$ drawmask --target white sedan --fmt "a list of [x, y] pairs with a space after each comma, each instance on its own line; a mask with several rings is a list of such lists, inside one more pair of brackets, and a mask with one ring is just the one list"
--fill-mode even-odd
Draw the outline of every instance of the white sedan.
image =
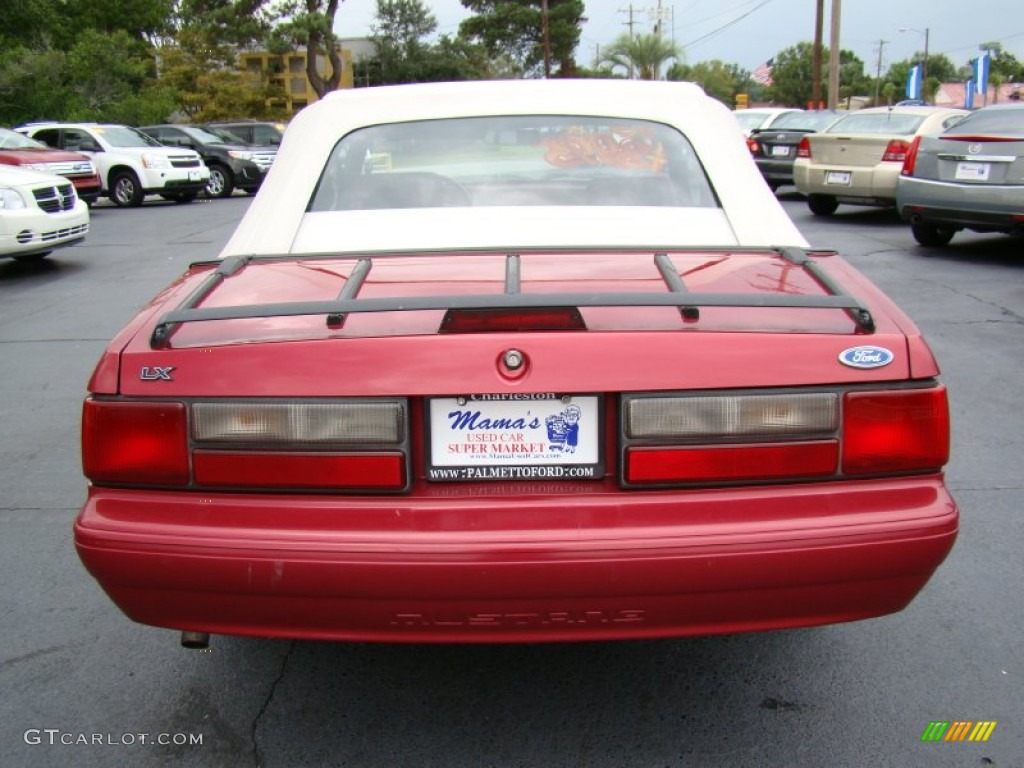
[[17, 259], [37, 259], [45, 257], [56, 248], [72, 245], [84, 239], [89, 229], [89, 213], [87, 205], [79, 199], [71, 182], [63, 177], [17, 167], [0, 166], [0, 257], [11, 257]]

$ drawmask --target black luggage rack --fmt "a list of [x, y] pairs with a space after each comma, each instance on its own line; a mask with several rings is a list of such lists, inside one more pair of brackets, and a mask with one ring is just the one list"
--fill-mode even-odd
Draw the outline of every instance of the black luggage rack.
[[[330, 301], [287, 302], [203, 308], [198, 306], [222, 282], [253, 262], [292, 260], [295, 256], [235, 256], [216, 262], [217, 268], [175, 309], [164, 314], [154, 328], [150, 341], [151, 348], [166, 348], [176, 328], [183, 323], [202, 321], [294, 316], [325, 315], [329, 328], [340, 328], [350, 313], [437, 310], [458, 310], [638, 306], [675, 306], [686, 321], [697, 321], [701, 307], [790, 308], [838, 309], [848, 312], [860, 333], [873, 333], [876, 326], [869, 310], [835, 283], [805, 249], [792, 247], [770, 249], [729, 246], [722, 248], [679, 249], [688, 253], [763, 253], [771, 251], [808, 272], [828, 293], [821, 296], [802, 296], [785, 294], [694, 293], [689, 292], [666, 251], [653, 252], [652, 256], [668, 290], [664, 293], [610, 292], [563, 292], [547, 294], [522, 294], [520, 288], [520, 260], [518, 252], [506, 254], [505, 293], [359, 299], [358, 294], [373, 266], [373, 257], [339, 255], [305, 256], [301, 258], [355, 259], [356, 263], [337, 299]], [[205, 261], [192, 266], [212, 264]]]

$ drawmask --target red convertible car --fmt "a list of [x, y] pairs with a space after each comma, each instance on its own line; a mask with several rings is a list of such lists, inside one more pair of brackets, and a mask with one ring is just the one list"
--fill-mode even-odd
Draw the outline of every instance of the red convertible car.
[[955, 543], [959, 512], [942, 479], [950, 448], [947, 397], [936, 362], [912, 320], [836, 252], [809, 248], [762, 180], [729, 111], [692, 84], [554, 80], [396, 86], [332, 93], [293, 120], [267, 180], [217, 261], [196, 263], [138, 314], [109, 345], [91, 378], [82, 421], [83, 464], [90, 492], [75, 525], [76, 551], [111, 599], [134, 621], [179, 630], [185, 646], [204, 646], [211, 633], [350, 641], [465, 642], [600, 640], [769, 630], [869, 618], [899, 611], [922, 589]]

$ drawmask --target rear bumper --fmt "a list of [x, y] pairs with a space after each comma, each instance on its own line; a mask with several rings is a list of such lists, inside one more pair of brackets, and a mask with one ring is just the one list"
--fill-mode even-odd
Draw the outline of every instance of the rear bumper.
[[[793, 168], [793, 178], [798, 191], [805, 195], [818, 194], [830, 196], [847, 203], [883, 206], [895, 205], [897, 184], [902, 167], [900, 163], [892, 162], [881, 162], [873, 166], [857, 166], [812, 164], [802, 161], [795, 161]], [[829, 183], [829, 173], [849, 173], [849, 184]]]
[[945, 224], [983, 231], [1018, 231], [1024, 228], [1024, 207], [1021, 203], [1023, 188], [1019, 185], [982, 185], [956, 184], [910, 177], [900, 179], [897, 194], [897, 203], [901, 217], [907, 221], [916, 219], [938, 224]]
[[75, 524], [75, 543], [82, 561], [114, 601], [133, 620], [157, 626], [214, 633], [316, 639], [407, 642], [555, 641], [678, 636], [786, 628], [859, 619], [899, 611], [916, 595], [952, 547], [958, 528], [958, 510], [938, 476], [910, 479], [713, 491], [622, 492], [612, 488], [536, 489], [530, 496], [512, 486], [436, 486], [410, 498], [217, 495], [94, 489]]

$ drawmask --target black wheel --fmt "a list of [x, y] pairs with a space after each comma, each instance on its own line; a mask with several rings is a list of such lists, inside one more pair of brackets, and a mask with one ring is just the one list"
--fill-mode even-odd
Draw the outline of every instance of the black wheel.
[[820, 216], [829, 216], [833, 214], [838, 207], [838, 201], [832, 196], [813, 194], [808, 197], [807, 202], [809, 208], [813, 214]]
[[915, 239], [920, 245], [930, 247], [939, 247], [947, 245], [953, 237], [956, 231], [954, 227], [948, 226], [943, 226], [921, 221], [911, 222], [911, 227], [912, 233]]
[[230, 169], [218, 164], [214, 164], [210, 166], [210, 177], [206, 187], [206, 192], [209, 197], [214, 198], [222, 198], [231, 196], [234, 189], [234, 184], [233, 175]]
[[110, 177], [110, 197], [117, 207], [138, 207], [143, 203], [144, 193], [137, 176], [131, 170], [118, 170]]

